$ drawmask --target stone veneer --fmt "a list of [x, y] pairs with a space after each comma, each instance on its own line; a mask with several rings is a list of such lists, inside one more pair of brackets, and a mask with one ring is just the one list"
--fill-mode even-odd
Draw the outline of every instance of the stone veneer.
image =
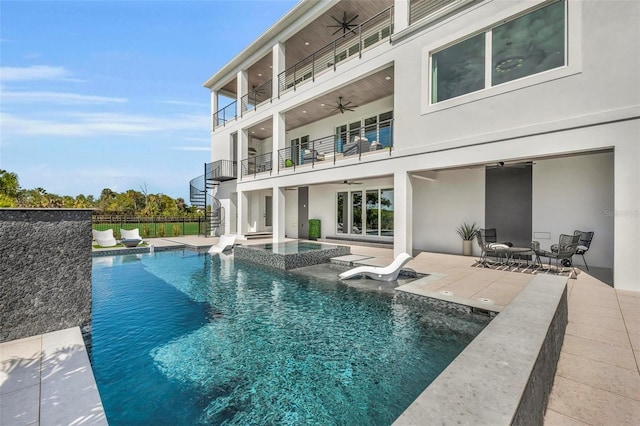
[[91, 286], [92, 248], [91, 219], [92, 209], [0, 209], [0, 342], [12, 340], [77, 326], [87, 329], [91, 322]]
[[286, 270], [325, 263], [329, 263], [331, 258], [350, 254], [350, 247], [337, 245], [330, 249], [313, 250], [296, 253], [290, 253], [284, 254], [276, 253], [262, 249], [249, 246], [236, 245], [234, 249], [234, 258]]

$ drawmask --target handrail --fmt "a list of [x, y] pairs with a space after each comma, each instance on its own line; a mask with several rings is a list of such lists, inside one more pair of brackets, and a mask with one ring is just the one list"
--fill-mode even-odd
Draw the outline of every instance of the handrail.
[[233, 120], [237, 118], [237, 101], [234, 101], [229, 104], [215, 113], [213, 115], [213, 128], [226, 125], [226, 123]]
[[219, 178], [237, 178], [237, 162], [229, 160], [217, 160], [217, 161], [205, 164], [205, 173], [206, 179], [211, 180], [216, 180]]
[[[376, 44], [380, 41], [391, 36], [393, 32], [393, 5], [361, 23], [347, 33], [335, 39], [284, 71], [278, 74], [278, 99], [282, 93], [291, 89], [296, 90], [297, 86], [310, 80], [315, 82], [315, 77], [331, 68], [335, 71], [338, 63], [357, 53], [360, 58], [362, 51]], [[356, 35], [358, 39], [357, 44], [351, 44]]]
[[272, 159], [273, 157], [271, 152], [259, 155], [250, 157], [241, 161], [241, 177], [252, 175], [255, 177], [258, 173], [266, 172], [268, 171], [271, 175], [272, 169]]
[[324, 137], [284, 148], [278, 150], [278, 165], [277, 172], [288, 169], [295, 171], [297, 167], [310, 164], [312, 168], [319, 162], [324, 163], [330, 159], [335, 163], [338, 156], [347, 157], [357, 155], [360, 161], [363, 153], [387, 149], [390, 155], [393, 148], [393, 118], [376, 124], [364, 126], [358, 129]]
[[269, 80], [261, 85], [253, 88], [247, 93], [241, 97], [241, 112], [251, 110], [255, 110], [259, 104], [267, 101], [272, 101], [272, 80]]

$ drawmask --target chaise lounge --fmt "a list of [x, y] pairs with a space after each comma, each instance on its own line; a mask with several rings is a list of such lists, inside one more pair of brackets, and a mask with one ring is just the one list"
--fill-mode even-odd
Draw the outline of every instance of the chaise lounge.
[[413, 258], [408, 253], [400, 253], [391, 264], [385, 267], [361, 266], [354, 268], [339, 274], [339, 278], [343, 280], [362, 275], [378, 281], [395, 281], [405, 264]]
[[104, 231], [92, 230], [93, 237], [99, 246], [104, 247], [112, 247], [117, 245], [117, 243], [113, 233], [113, 229], [108, 229]]
[[208, 250], [208, 254], [218, 254], [228, 250], [232, 249], [235, 244], [236, 236], [234, 235], [222, 235], [219, 239], [219, 241]]
[[129, 248], [138, 246], [142, 242], [142, 238], [139, 233], [139, 228], [135, 228], [131, 230], [122, 229], [120, 230], [121, 236], [121, 241], [124, 246]]

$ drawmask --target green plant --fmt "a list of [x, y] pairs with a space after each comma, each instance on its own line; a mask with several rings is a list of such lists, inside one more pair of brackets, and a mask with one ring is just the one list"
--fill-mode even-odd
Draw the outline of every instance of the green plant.
[[474, 239], [475, 238], [475, 234], [479, 229], [479, 228], [474, 221], [474, 223], [470, 225], [465, 222], [456, 229], [456, 231], [460, 237], [464, 240], [468, 240], [469, 241]]
[[285, 159], [285, 167], [292, 167], [293, 165], [293, 161], [290, 159]]
[[314, 240], [320, 238], [321, 236], [321, 221], [318, 219], [309, 219], [308, 224], [309, 234], [309, 238]]
[[180, 234], [180, 226], [178, 224], [174, 224], [172, 228], [173, 237], [174, 236], [179, 236]]
[[145, 223], [142, 228], [142, 234], [143, 238], [149, 238], [151, 234], [151, 229], [149, 225]]
[[163, 222], [162, 224], [158, 224], [156, 228], [156, 237], [160, 237], [161, 238], [165, 236], [165, 228]]

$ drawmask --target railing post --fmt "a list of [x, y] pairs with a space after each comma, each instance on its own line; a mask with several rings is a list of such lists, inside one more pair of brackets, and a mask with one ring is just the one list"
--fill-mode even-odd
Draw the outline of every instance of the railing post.
[[333, 156], [333, 162], [334, 166], [336, 162], [337, 150], [337, 143], [338, 139], [337, 135], [334, 135], [334, 139]]
[[312, 55], [312, 82], [315, 82], [315, 52], [313, 52]]
[[359, 26], [358, 24], [359, 38], [359, 59], [361, 59], [362, 55], [363, 44], [362, 41], [362, 24], [360, 24]]
[[334, 40], [333, 43], [333, 59], [334, 73], [336, 70], [337, 66], [336, 61], [337, 63], [336, 50], [336, 40]]
[[297, 85], [296, 79], [297, 69], [297, 64], [294, 64], [294, 69], [293, 80], [294, 86], [293, 84], [294, 90], [295, 91], [296, 91]]
[[392, 13], [393, 7], [390, 7], [389, 10], [389, 44], [392, 44], [392, 37], [391, 39], [392, 32], [393, 26], [392, 28], [393, 22], [393, 18]]

